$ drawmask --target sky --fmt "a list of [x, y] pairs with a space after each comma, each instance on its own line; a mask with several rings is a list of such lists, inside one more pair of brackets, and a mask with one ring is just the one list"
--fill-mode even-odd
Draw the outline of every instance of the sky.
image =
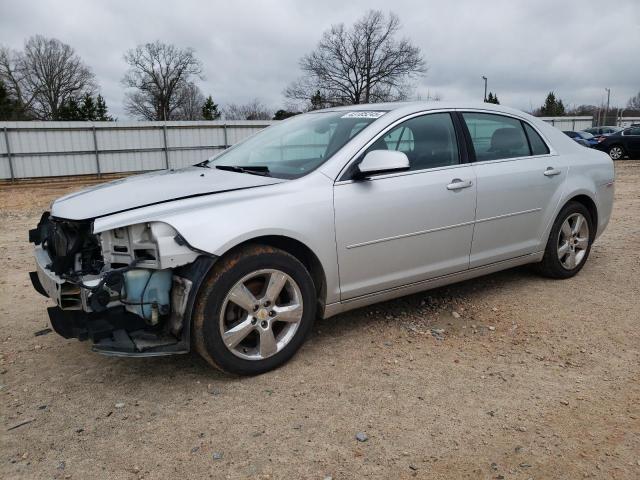
[[197, 82], [206, 96], [211, 94], [218, 105], [248, 102], [256, 98], [274, 110], [284, 107], [287, 102], [282, 93], [287, 84], [301, 75], [298, 60], [315, 47], [323, 32], [333, 24], [351, 24], [371, 8], [396, 12], [402, 23], [401, 35], [420, 47], [428, 66], [428, 72], [416, 82], [414, 94], [423, 98], [437, 94], [445, 101], [481, 101], [484, 93], [483, 75], [488, 78], [488, 89], [496, 93], [503, 104], [528, 111], [541, 105], [551, 89], [569, 106], [606, 102], [606, 88], [611, 88], [611, 104], [621, 106], [640, 91], [640, 0], [619, 0], [607, 3], [600, 0], [425, 0], [418, 1], [336, 0], [193, 1], [91, 0], [0, 0], [0, 44], [19, 50], [29, 36], [39, 34], [56, 38], [71, 45], [93, 71], [111, 113], [121, 119], [127, 119], [123, 106], [124, 90], [121, 80], [127, 68], [122, 56], [126, 50], [156, 39], [182, 47], [193, 47], [204, 68], [204, 79]]

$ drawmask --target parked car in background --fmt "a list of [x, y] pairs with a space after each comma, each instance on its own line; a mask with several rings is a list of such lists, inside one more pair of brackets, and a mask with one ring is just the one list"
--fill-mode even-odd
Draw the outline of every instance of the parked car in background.
[[[614, 197], [614, 162], [600, 151], [581, 148], [554, 127], [523, 112], [497, 105], [412, 102], [347, 106], [311, 112], [279, 122], [214, 157], [188, 168], [148, 173], [89, 188], [57, 199], [28, 236], [35, 245], [36, 270], [30, 277], [36, 290], [56, 302], [48, 311], [54, 331], [67, 338], [92, 339], [94, 350], [108, 355], [141, 357], [186, 353], [193, 349], [212, 365], [237, 374], [256, 374], [279, 367], [301, 347], [316, 317], [327, 318], [352, 309], [533, 262], [545, 276], [564, 280], [577, 274], [587, 261], [591, 246], [608, 224]], [[563, 295], [571, 302], [571, 284]]]
[[573, 139], [578, 143], [586, 147], [592, 147], [598, 143], [598, 139], [591, 134], [587, 132], [579, 131], [563, 131], [566, 135]]
[[632, 158], [640, 158], [640, 126], [635, 127], [630, 127], [618, 132], [605, 137], [595, 147], [597, 149], [608, 153], [613, 160], [618, 160], [628, 156]]
[[623, 129], [622, 127], [614, 126], [601, 126], [597, 127], [593, 127], [585, 129], [583, 131], [591, 134], [597, 137], [600, 136], [606, 136], [622, 131]]

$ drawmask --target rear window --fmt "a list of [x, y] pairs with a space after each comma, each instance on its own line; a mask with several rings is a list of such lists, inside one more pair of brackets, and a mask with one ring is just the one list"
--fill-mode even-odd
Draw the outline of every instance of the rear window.
[[527, 135], [531, 149], [531, 154], [535, 156], [536, 155], [544, 155], [550, 153], [548, 147], [538, 133], [528, 124], [523, 122], [524, 123], [525, 131]]
[[463, 113], [463, 117], [471, 137], [477, 161], [482, 161], [529, 156], [530, 152], [528, 142], [521, 123], [518, 119], [495, 114], [475, 113]]

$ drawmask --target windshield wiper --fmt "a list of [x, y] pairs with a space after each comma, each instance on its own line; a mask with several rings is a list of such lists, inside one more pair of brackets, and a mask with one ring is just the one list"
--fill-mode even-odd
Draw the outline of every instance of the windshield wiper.
[[244, 173], [263, 176], [269, 176], [269, 168], [266, 166], [246, 166], [224, 165], [215, 165], [216, 169], [231, 171], [240, 173]]

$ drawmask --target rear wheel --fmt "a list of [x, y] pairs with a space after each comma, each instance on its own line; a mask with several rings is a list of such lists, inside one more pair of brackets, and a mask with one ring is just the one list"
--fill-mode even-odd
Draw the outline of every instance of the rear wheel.
[[259, 374], [277, 367], [286, 362], [300, 347], [311, 328], [315, 315], [316, 298], [313, 281], [303, 264], [290, 254], [272, 247], [252, 244], [218, 260], [198, 293], [194, 315], [194, 336], [196, 349], [209, 363], [227, 372], [245, 375]]
[[614, 145], [609, 148], [609, 155], [612, 160], [618, 160], [623, 158], [625, 153], [623, 148], [619, 145]]
[[595, 231], [593, 225], [590, 213], [585, 206], [577, 202], [569, 202], [561, 211], [553, 224], [546, 247], [543, 259], [539, 265], [540, 272], [544, 275], [553, 278], [568, 278], [574, 276], [582, 269], [588, 258]]

